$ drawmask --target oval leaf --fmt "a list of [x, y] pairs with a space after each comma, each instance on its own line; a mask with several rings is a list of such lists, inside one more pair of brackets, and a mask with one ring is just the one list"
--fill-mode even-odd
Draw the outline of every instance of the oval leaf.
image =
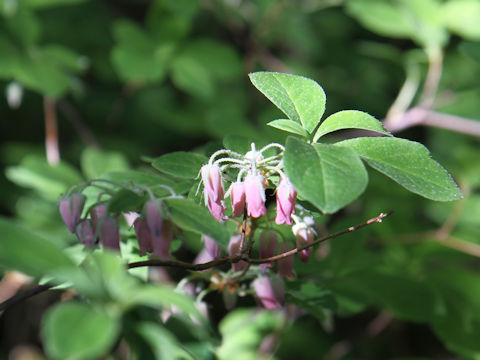
[[366, 170], [357, 154], [353, 151], [346, 151], [340, 147], [333, 145], [318, 144], [310, 145], [295, 137], [288, 137], [286, 144], [286, 148], [284, 157], [285, 167], [288, 176], [300, 196], [306, 199], [322, 211], [326, 213], [333, 213], [357, 198], [364, 190], [368, 181], [368, 176]]
[[336, 144], [355, 150], [370, 166], [389, 177], [410, 191], [432, 200], [443, 201], [450, 201], [459, 199], [463, 196], [460, 190], [447, 171], [439, 164], [431, 158], [428, 149], [419, 143], [402, 139], [390, 137], [364, 137], [360, 138], [343, 141]]
[[391, 136], [391, 134], [383, 128], [382, 124], [375, 118], [367, 113], [361, 111], [351, 110], [341, 111], [333, 114], [323, 121], [314, 136], [313, 141], [314, 143], [321, 137], [331, 132], [343, 129], [360, 129], [372, 131]]
[[224, 225], [215, 220], [206, 208], [186, 199], [176, 198], [169, 199], [164, 199], [169, 209], [172, 220], [175, 224], [184, 229], [197, 233], [203, 234], [208, 236], [215, 240], [221, 246], [226, 250], [229, 239], [229, 234]]
[[268, 123], [269, 126], [288, 132], [300, 135], [303, 137], [308, 137], [308, 134], [298, 123], [291, 120], [283, 119], [278, 119], [280, 120], [275, 120]]
[[202, 166], [208, 162], [208, 158], [199, 154], [188, 152], [174, 152], [162, 156], [154, 160], [152, 164], [153, 167], [162, 172], [177, 177], [187, 179], [193, 179], [197, 177]]
[[250, 79], [254, 86], [259, 90], [292, 120], [302, 125], [304, 129], [311, 133], [318, 124], [325, 110], [326, 96], [321, 86], [313, 80], [301, 76], [272, 72], [257, 72], [249, 74]]
[[43, 330], [46, 349], [51, 358], [66, 359], [96, 358], [106, 353], [112, 345], [117, 335], [119, 329], [119, 325], [117, 319], [112, 318], [105, 312], [99, 312], [88, 306], [80, 303], [71, 302], [69, 303], [61, 303], [49, 310], [44, 319], [43, 326]]
[[56, 244], [21, 226], [14, 223], [10, 219], [0, 218], [0, 232], [2, 236], [0, 243], [0, 264], [5, 268], [18, 270], [32, 276], [42, 276], [48, 273], [51, 275], [60, 269], [73, 268], [76, 266], [71, 259], [65, 255], [61, 249]]

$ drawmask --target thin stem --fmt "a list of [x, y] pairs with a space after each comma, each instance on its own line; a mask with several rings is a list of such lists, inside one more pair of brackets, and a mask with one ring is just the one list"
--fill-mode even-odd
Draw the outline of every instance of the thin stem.
[[221, 149], [212, 154], [212, 155], [209, 160], [209, 164], [213, 164], [215, 158], [220, 155], [225, 154], [239, 158], [242, 158], [242, 155], [233, 151], [225, 149]]
[[46, 154], [47, 160], [50, 165], [57, 165], [60, 161], [60, 155], [58, 141], [58, 133], [57, 120], [55, 108], [55, 100], [47, 98], [44, 98], [44, 105], [45, 127], [45, 138]]
[[382, 213], [376, 217], [370, 219], [362, 223], [328, 235], [303, 246], [291, 250], [272, 257], [260, 259], [252, 259], [247, 254], [243, 254], [218, 258], [209, 262], [198, 264], [193, 264], [180, 261], [166, 260], [149, 260], [134, 262], [127, 264], [127, 268], [134, 268], [146, 266], [167, 266], [180, 268], [197, 271], [204, 270], [214, 267], [230, 263], [236, 263], [240, 261], [245, 261], [251, 264], [260, 264], [269, 263], [295, 254], [300, 251], [333, 238], [337, 237], [375, 223], [381, 223], [383, 219], [391, 215], [394, 212], [392, 211], [386, 213]]
[[20, 302], [52, 288], [52, 287], [56, 285], [46, 283], [48, 284], [39, 285], [28, 290], [22, 292], [13, 296], [1, 303], [0, 304], [0, 311], [2, 311]]
[[420, 100], [421, 106], [428, 109], [432, 107], [434, 102], [440, 81], [442, 73], [443, 61], [443, 57], [442, 50], [439, 48], [426, 49], [428, 60], [428, 70], [422, 93]]
[[269, 149], [274, 147], [279, 148], [282, 152], [285, 151], [285, 147], [282, 145], [278, 143], [270, 143], [262, 148], [259, 152], [262, 153]]

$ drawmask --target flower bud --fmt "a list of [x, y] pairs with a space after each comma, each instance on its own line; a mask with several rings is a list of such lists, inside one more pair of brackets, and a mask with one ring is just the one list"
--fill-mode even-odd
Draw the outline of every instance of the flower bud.
[[256, 218], [266, 214], [265, 199], [264, 180], [263, 176], [250, 174], [245, 177], [244, 185], [245, 187], [245, 192], [247, 207], [247, 215]]
[[282, 178], [277, 189], [276, 198], [276, 218], [275, 220], [277, 224], [284, 224], [292, 225], [293, 223], [291, 216], [295, 211], [295, 205], [297, 193], [287, 178]]
[[96, 245], [95, 236], [90, 218], [82, 221], [78, 224], [76, 228], [76, 232], [77, 236], [82, 243], [86, 246], [89, 247], [93, 247]]
[[103, 204], [99, 204], [91, 210], [90, 211], [91, 222], [92, 228], [95, 234], [97, 234], [97, 230], [101, 223], [102, 219], [102, 218], [106, 216], [107, 212], [106, 206]]
[[282, 307], [284, 300], [284, 290], [283, 281], [277, 277], [271, 278], [263, 276], [254, 280], [252, 284], [255, 292], [258, 299], [261, 303], [263, 307], [270, 310]]
[[[229, 255], [232, 256], [240, 255], [241, 253], [241, 235], [236, 235], [231, 237], [228, 247]], [[248, 263], [242, 260], [236, 263], [232, 263], [232, 268], [234, 272], [241, 271], [248, 267]]]
[[86, 199], [85, 195], [78, 193], [74, 193], [73, 195], [64, 198], [60, 200], [59, 207], [59, 211], [63, 221], [71, 233], [74, 233], [77, 225], [80, 220], [83, 209]]
[[145, 219], [151, 234], [153, 238], [161, 236], [163, 224], [163, 202], [158, 199], [154, 200], [150, 200], [145, 203], [144, 209]]
[[[304, 246], [312, 242], [315, 236], [315, 232], [313, 228], [304, 223], [299, 223], [292, 226], [292, 230], [296, 238], [296, 242], [297, 248]], [[298, 255], [301, 261], [307, 262], [313, 250], [311, 247], [298, 251]]]
[[[292, 271], [293, 267], [294, 260], [294, 256], [293, 255], [291, 256], [285, 257], [277, 261], [278, 270], [278, 274], [283, 277], [289, 278], [293, 278], [295, 277]], [[289, 251], [293, 249], [293, 247], [291, 244], [284, 242], [279, 245], [278, 249], [279, 253], [284, 253]]]
[[204, 193], [205, 203], [214, 218], [218, 220], [218, 221], [222, 221], [225, 217], [224, 213], [225, 207], [223, 203], [225, 191], [224, 189], [223, 182], [220, 169], [217, 165], [205, 164], [201, 169], [202, 180], [204, 184]]
[[217, 258], [220, 254], [220, 249], [219, 244], [210, 237], [203, 234], [202, 239], [205, 245], [205, 248], [208, 252], [212, 259]]
[[139, 252], [141, 256], [146, 255], [144, 254], [153, 252], [152, 238], [147, 224], [145, 219], [140, 217], [135, 220], [134, 224], [135, 234], [136, 232], [137, 239], [139, 246]]
[[113, 250], [120, 251], [120, 240], [119, 229], [118, 224], [116, 219], [112, 217], [107, 215], [101, 220], [99, 226], [101, 226], [99, 236], [100, 236], [100, 240], [104, 248], [108, 248]]
[[153, 255], [157, 256], [163, 260], [167, 260], [171, 257], [169, 253], [171, 244], [173, 237], [173, 229], [172, 225], [170, 221], [163, 221], [163, 225], [161, 231], [160, 236], [156, 236], [152, 235]]
[[232, 208], [232, 212], [234, 217], [242, 216], [244, 212], [245, 204], [245, 187], [243, 182], [236, 182], [232, 184], [231, 194]]
[[[271, 257], [275, 255], [275, 250], [277, 243], [277, 238], [275, 233], [271, 232], [267, 238], [267, 232], [262, 232], [260, 236], [259, 248], [260, 256], [263, 259]], [[272, 263], [267, 263], [265, 264], [261, 264], [260, 267], [263, 273], [267, 267], [272, 267]]]

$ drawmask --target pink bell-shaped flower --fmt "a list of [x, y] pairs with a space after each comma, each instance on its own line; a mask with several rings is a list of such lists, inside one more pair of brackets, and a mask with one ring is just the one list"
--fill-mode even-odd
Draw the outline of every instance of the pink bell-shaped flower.
[[[304, 223], [295, 224], [292, 228], [292, 231], [296, 238], [296, 242], [297, 248], [304, 246], [310, 243], [314, 240], [315, 236], [315, 232], [313, 228]], [[298, 251], [298, 255], [301, 261], [307, 262], [314, 248], [311, 247]]]
[[[235, 235], [231, 237], [228, 247], [229, 255], [232, 256], [240, 255], [241, 253], [241, 235]], [[232, 268], [234, 272], [241, 271], [245, 269], [248, 265], [248, 263], [242, 260], [240, 261], [232, 264]]]
[[230, 198], [231, 196], [232, 206], [232, 212], [234, 217], [242, 216], [244, 212], [245, 204], [245, 184], [242, 182], [236, 182], [232, 184], [231, 193]]
[[[260, 256], [263, 259], [271, 257], [275, 255], [275, 251], [277, 244], [277, 238], [274, 232], [270, 232], [267, 239], [267, 232], [262, 232], [260, 236], [259, 248]], [[263, 274], [267, 267], [273, 267], [272, 263], [268, 263], [262, 264], [260, 266]]]
[[98, 236], [98, 231], [97, 230], [103, 220], [103, 219], [107, 214], [107, 210], [105, 205], [104, 204], [100, 204], [90, 210], [91, 223], [92, 227], [94, 233]]
[[224, 189], [223, 182], [220, 169], [217, 165], [207, 164], [201, 168], [202, 179], [204, 186], [204, 193], [205, 203], [213, 217], [219, 221], [222, 221], [225, 217], [224, 213], [225, 207], [223, 203], [225, 191]]
[[85, 219], [78, 224], [76, 228], [76, 233], [79, 239], [85, 246], [90, 247], [94, 247], [96, 242], [95, 239], [95, 234], [90, 219]]
[[153, 253], [153, 255], [157, 256], [164, 260], [169, 259], [169, 251], [173, 235], [173, 230], [170, 222], [163, 220], [163, 202], [158, 199], [153, 199], [146, 202], [144, 210], [146, 222], [150, 233]]
[[209, 236], [203, 235], [202, 237], [203, 243], [204, 241], [205, 248], [213, 260], [214, 259], [221, 255], [220, 254], [220, 247], [218, 243], [213, 239]]
[[108, 248], [113, 250], [120, 251], [120, 239], [118, 223], [116, 219], [112, 217], [107, 215], [101, 220], [100, 225], [100, 234], [99, 232], [100, 241], [104, 248]]
[[256, 218], [266, 214], [265, 199], [264, 178], [260, 175], [256, 175], [250, 174], [245, 177], [244, 183], [247, 208], [247, 215]]
[[141, 256], [146, 255], [144, 254], [153, 252], [152, 238], [150, 232], [149, 228], [145, 219], [140, 217], [135, 220], [134, 225], [135, 232], [137, 237], [137, 239], [139, 246], [139, 252]]
[[274, 309], [281, 308], [283, 304], [284, 300], [284, 289], [283, 282], [279, 277], [270, 278], [265, 276], [261, 276], [253, 281], [252, 285], [258, 299], [264, 308], [269, 309], [269, 310]]
[[59, 207], [59, 211], [63, 221], [71, 233], [75, 232], [77, 224], [79, 223], [83, 209], [86, 199], [85, 195], [78, 193], [74, 193], [73, 195], [64, 198], [60, 200]]
[[295, 205], [297, 193], [287, 178], [282, 178], [277, 189], [276, 196], [276, 218], [275, 220], [277, 224], [285, 224], [292, 225], [293, 223], [291, 216], [295, 211]]
[[[281, 259], [277, 261], [277, 271], [280, 276], [288, 278], [294, 278], [295, 276], [292, 271], [293, 267], [294, 260], [294, 256], [292, 255], [293, 256], [288, 256]], [[293, 246], [291, 244], [284, 242], [285, 243], [281, 243], [278, 247], [278, 252], [280, 253], [284, 253], [293, 250]]]

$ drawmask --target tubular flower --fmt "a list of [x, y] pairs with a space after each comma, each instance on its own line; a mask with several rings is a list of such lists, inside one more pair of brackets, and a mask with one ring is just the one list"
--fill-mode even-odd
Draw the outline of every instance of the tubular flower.
[[[241, 251], [241, 235], [236, 235], [231, 237], [228, 247], [229, 255], [232, 256], [240, 255]], [[232, 263], [232, 268], [234, 272], [241, 271], [245, 269], [248, 265], [248, 263], [242, 260], [236, 263]]]
[[[296, 238], [297, 247], [305, 246], [313, 241], [315, 236], [315, 232], [313, 228], [304, 223], [295, 224], [295, 225], [291, 228]], [[313, 248], [309, 247], [298, 252], [298, 255], [301, 261], [307, 262], [312, 252]]]
[[209, 210], [216, 220], [221, 221], [226, 217], [224, 215], [225, 207], [223, 203], [225, 191], [221, 174], [220, 169], [217, 165], [207, 164], [201, 168], [202, 179], [204, 186], [204, 194], [205, 202]]
[[295, 205], [297, 193], [287, 178], [282, 178], [277, 189], [276, 198], [276, 218], [275, 220], [277, 224], [284, 224], [292, 225], [293, 223], [291, 216], [295, 211]]
[[282, 307], [284, 300], [284, 289], [283, 282], [279, 277], [271, 278], [263, 276], [254, 280], [252, 284], [257, 297], [261, 303], [263, 307], [270, 310]]
[[135, 232], [137, 237], [137, 240], [139, 245], [140, 255], [142, 256], [153, 251], [152, 239], [149, 228], [147, 224], [146, 220], [139, 217], [135, 220], [134, 225]]
[[[268, 241], [267, 238], [267, 234], [266, 232], [262, 232], [260, 236], [259, 249], [260, 254], [260, 258], [268, 258], [274, 256], [277, 243], [277, 238], [275, 234], [273, 232], [269, 234]], [[265, 264], [261, 264], [260, 267], [263, 273], [267, 267], [273, 267], [272, 263], [267, 263]]]
[[[293, 278], [295, 277], [292, 271], [293, 268], [294, 258], [293, 256], [283, 257], [282, 259], [277, 261], [278, 267], [278, 274], [283, 277], [289, 278]], [[284, 253], [293, 249], [293, 247], [288, 243], [285, 242], [280, 244], [278, 249], [279, 253]]]
[[205, 246], [205, 248], [209, 254], [212, 258], [213, 259], [217, 258], [220, 254], [220, 248], [218, 243], [210, 237], [203, 234], [202, 238]]
[[245, 184], [242, 182], [236, 182], [232, 184], [231, 194], [232, 208], [232, 212], [234, 217], [242, 216], [244, 212], [245, 204]]
[[89, 212], [90, 213], [92, 228], [95, 234], [98, 236], [98, 230], [97, 230], [101, 224], [101, 222], [106, 215], [107, 214], [106, 210], [106, 206], [103, 204], [99, 204], [101, 205], [98, 205]]
[[247, 215], [256, 218], [266, 214], [265, 199], [264, 180], [263, 176], [250, 174], [245, 177], [245, 192], [247, 207]]
[[163, 260], [168, 260], [170, 257], [169, 251], [170, 251], [171, 242], [173, 238], [173, 229], [172, 224], [168, 221], [164, 221], [163, 224], [160, 236], [153, 236], [152, 234], [153, 255], [160, 257]]
[[68, 197], [62, 199], [59, 204], [59, 211], [63, 221], [71, 233], [74, 233], [77, 225], [80, 220], [83, 209], [86, 199], [85, 195], [80, 193], [76, 193]]
[[108, 248], [113, 250], [120, 251], [120, 240], [119, 229], [117, 221], [115, 218], [109, 216], [105, 216], [101, 222], [100, 229], [99, 237], [102, 244], [104, 248]]
[[94, 233], [90, 218], [82, 221], [77, 225], [76, 229], [76, 233], [78, 237], [83, 244], [88, 247], [94, 247], [95, 245], [95, 235]]

